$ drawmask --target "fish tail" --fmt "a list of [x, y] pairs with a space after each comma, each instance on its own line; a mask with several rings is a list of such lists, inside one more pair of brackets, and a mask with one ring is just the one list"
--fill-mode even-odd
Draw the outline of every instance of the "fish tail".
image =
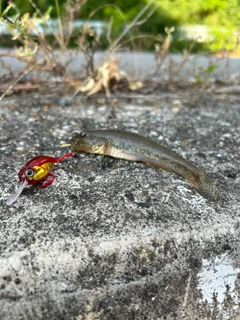
[[192, 173], [191, 178], [187, 178], [188, 181], [195, 190], [202, 196], [207, 199], [211, 201], [217, 201], [221, 197], [220, 192], [218, 189], [208, 176], [203, 172], [199, 171], [199, 172], [195, 173], [197, 172]]

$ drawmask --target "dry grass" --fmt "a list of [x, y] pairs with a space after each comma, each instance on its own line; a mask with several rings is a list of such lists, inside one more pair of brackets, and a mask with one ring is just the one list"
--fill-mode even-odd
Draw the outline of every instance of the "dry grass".
[[[130, 43], [133, 48], [137, 38], [146, 38], [150, 36], [140, 35], [135, 38], [131, 36], [131, 30], [147, 21], [157, 8], [155, 0], [151, 0], [124, 29], [120, 35], [114, 40], [111, 39], [111, 20], [106, 35], [109, 45], [105, 53], [105, 58], [101, 65], [96, 68], [94, 64], [94, 56], [100, 45], [100, 35], [96, 33], [87, 23], [79, 30], [77, 35], [73, 27], [73, 21], [87, 0], [67, 0], [65, 8], [66, 10], [64, 15], [60, 16], [58, 0], [54, 0], [58, 14], [58, 26], [57, 31], [51, 30], [53, 36], [50, 44], [47, 36], [37, 28], [38, 23], [46, 24], [50, 16], [50, 12], [42, 13], [36, 6], [32, 0], [29, 0], [35, 10], [35, 16], [31, 19], [28, 13], [24, 14], [20, 19], [17, 8], [16, 9], [12, 3], [4, 12], [1, 19], [9, 26], [13, 39], [22, 45], [16, 47], [14, 55], [4, 54], [4, 56], [11, 57], [21, 62], [25, 63], [25, 68], [16, 76], [0, 61], [8, 76], [0, 86], [0, 90], [2, 94], [0, 101], [7, 95], [22, 88], [23, 85], [16, 85], [25, 79], [31, 73], [31, 83], [27, 82], [25, 90], [29, 90], [36, 89], [37, 85], [49, 79], [52, 81], [57, 77], [58, 81], [67, 83], [76, 93], [83, 92], [88, 96], [101, 92], [103, 92], [108, 96], [117, 89], [122, 88], [129, 90], [137, 90], [143, 88], [145, 79], [132, 79], [125, 73], [119, 70], [118, 63], [113, 54], [123, 47]], [[174, 79], [175, 75], [180, 73], [188, 61], [190, 54], [195, 43], [192, 44], [189, 49], [184, 51], [181, 63], [174, 62], [169, 55], [171, 42], [171, 34], [174, 28], [166, 29], [166, 36], [150, 37], [155, 46], [155, 69], [149, 72], [148, 79], [156, 74], [160, 72], [168, 72], [170, 80]], [[85, 63], [83, 76], [79, 79], [67, 73], [67, 67], [81, 51], [84, 55]], [[15, 8], [16, 16], [14, 21], [10, 21], [7, 17], [10, 7]], [[72, 50], [68, 50], [70, 41], [73, 37], [77, 38], [77, 49]], [[165, 62], [168, 58], [168, 63], [167, 68]]]

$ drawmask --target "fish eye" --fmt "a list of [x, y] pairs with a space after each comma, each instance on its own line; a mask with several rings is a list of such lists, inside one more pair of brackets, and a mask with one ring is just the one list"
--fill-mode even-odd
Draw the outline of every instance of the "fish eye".
[[32, 177], [34, 173], [33, 170], [29, 169], [28, 168], [25, 172], [26, 176], [28, 177]]
[[82, 138], [86, 137], [86, 132], [82, 131], [80, 134], [81, 139]]

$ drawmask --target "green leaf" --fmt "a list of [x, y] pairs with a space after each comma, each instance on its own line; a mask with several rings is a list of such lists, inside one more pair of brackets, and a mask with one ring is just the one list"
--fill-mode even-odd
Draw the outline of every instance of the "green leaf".
[[213, 64], [209, 66], [205, 71], [206, 73], [210, 74], [219, 67], [217, 66], [219, 65]]
[[4, 18], [4, 17], [8, 12], [11, 8], [12, 6], [12, 4], [11, 4], [8, 6], [7, 7], [3, 12], [1, 17]]
[[195, 78], [195, 82], [199, 84], [202, 83], [202, 79], [198, 76], [193, 77]]

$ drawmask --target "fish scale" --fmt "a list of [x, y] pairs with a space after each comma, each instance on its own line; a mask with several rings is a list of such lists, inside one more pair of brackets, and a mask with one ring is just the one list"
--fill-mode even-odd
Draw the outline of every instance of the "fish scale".
[[183, 158], [179, 155], [168, 148], [157, 143], [147, 138], [134, 133], [120, 131], [118, 130], [88, 130], [75, 135], [70, 139], [70, 143], [73, 149], [78, 152], [85, 152], [105, 155], [126, 160], [135, 161], [139, 161], [166, 171], [173, 172], [181, 176], [201, 195], [209, 200], [214, 201], [220, 199], [220, 192], [207, 175], [200, 169]]

